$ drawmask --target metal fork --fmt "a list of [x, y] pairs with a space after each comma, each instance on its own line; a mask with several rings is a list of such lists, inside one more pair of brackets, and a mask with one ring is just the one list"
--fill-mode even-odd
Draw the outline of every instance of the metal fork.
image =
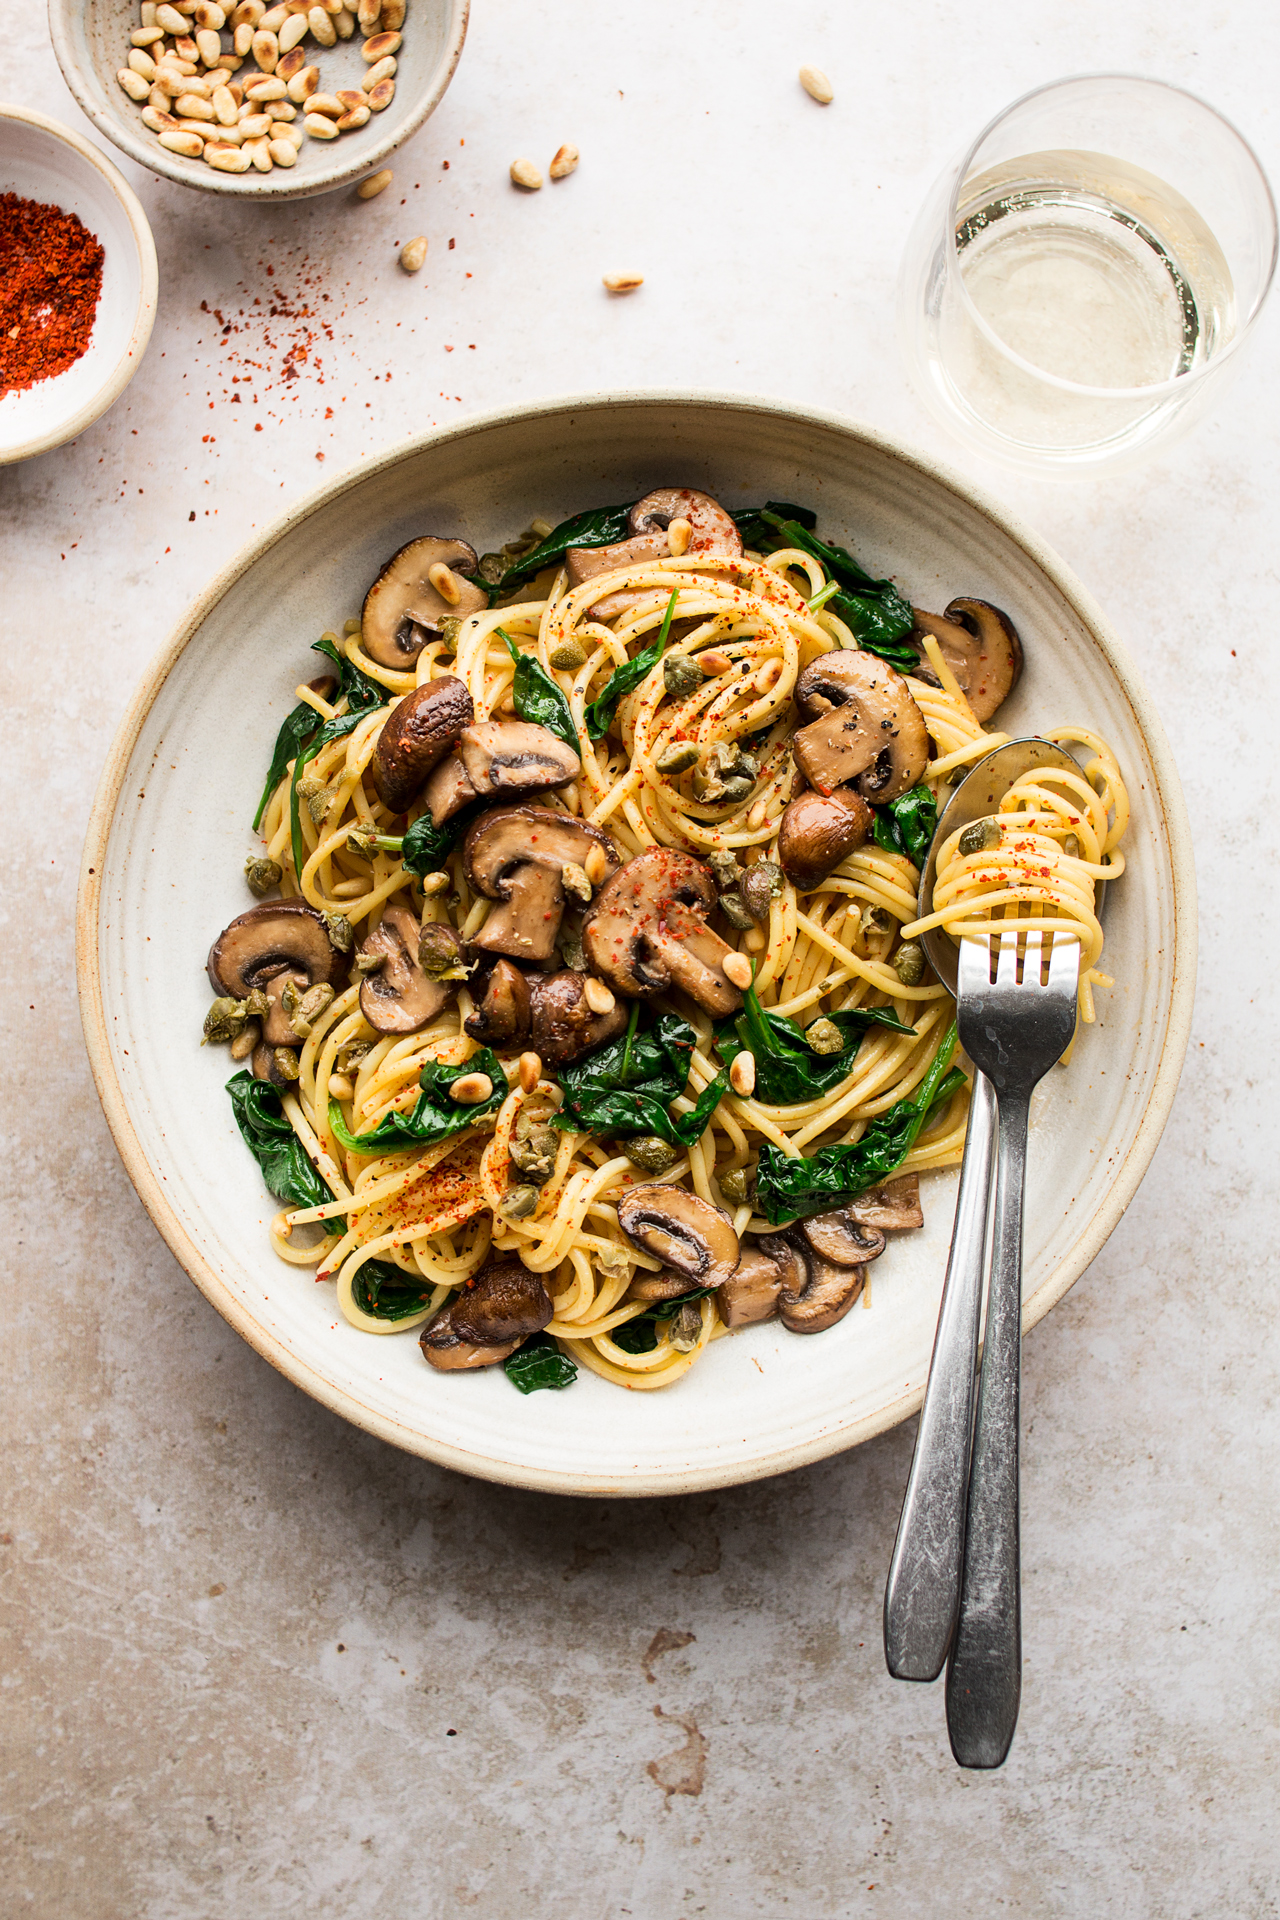
[[946, 1711], [952, 1751], [958, 1763], [969, 1768], [997, 1768], [1007, 1755], [1017, 1721], [1021, 1682], [1019, 1530], [1019, 1432], [1022, 1230], [1030, 1094], [1068, 1046], [1075, 1026], [1080, 944], [1058, 932], [1043, 969], [1042, 933], [1028, 932], [1021, 956], [1017, 935], [994, 932], [989, 941], [963, 940], [959, 961], [957, 1019], [960, 1044], [995, 1089], [998, 1114], [994, 1238], [977, 1412], [973, 1438], [958, 1621], [946, 1673]]

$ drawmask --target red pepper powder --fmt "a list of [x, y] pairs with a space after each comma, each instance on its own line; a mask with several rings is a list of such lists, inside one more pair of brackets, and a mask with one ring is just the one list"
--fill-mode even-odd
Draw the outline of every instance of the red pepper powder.
[[83, 355], [90, 338], [102, 286], [104, 248], [76, 217], [55, 205], [26, 200], [8, 192], [0, 196], [0, 394], [24, 389], [63, 372]]

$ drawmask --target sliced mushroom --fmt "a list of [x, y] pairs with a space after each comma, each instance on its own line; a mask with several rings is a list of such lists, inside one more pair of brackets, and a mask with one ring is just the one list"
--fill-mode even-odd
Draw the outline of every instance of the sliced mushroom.
[[989, 720], [1017, 683], [1023, 667], [1023, 651], [1017, 631], [1008, 616], [989, 602], [961, 596], [951, 601], [942, 617], [913, 608], [916, 626], [909, 639], [920, 655], [921, 663], [914, 676], [932, 686], [941, 684], [924, 651], [920, 636], [926, 633], [938, 638], [942, 653], [980, 723]]
[[858, 649], [836, 649], [820, 656], [802, 670], [796, 681], [795, 700], [801, 715], [808, 723], [793, 735], [792, 756], [811, 787], [825, 795], [849, 783], [867, 800], [887, 803], [916, 785], [929, 761], [929, 736], [922, 716], [901, 675], [880, 658]]
[[439, 1370], [467, 1370], [497, 1363], [513, 1352], [523, 1339], [545, 1327], [553, 1317], [553, 1303], [540, 1276], [531, 1272], [517, 1258], [491, 1260], [424, 1329], [419, 1342], [427, 1361]]
[[923, 1226], [923, 1215], [919, 1194], [919, 1176], [914, 1174], [900, 1176], [879, 1186], [869, 1189], [847, 1204], [843, 1211], [860, 1225], [888, 1230], [916, 1229]]
[[849, 854], [865, 843], [873, 826], [873, 814], [867, 802], [852, 789], [840, 788], [828, 795], [806, 790], [789, 802], [782, 815], [779, 830], [779, 861], [788, 879], [801, 891], [813, 890]]
[[782, 1257], [775, 1251], [766, 1251], [763, 1243], [743, 1248], [738, 1267], [717, 1289], [717, 1306], [721, 1321], [730, 1328], [762, 1322], [772, 1317], [777, 1311], [779, 1297], [785, 1285], [804, 1283], [793, 1249], [784, 1245]]
[[568, 864], [581, 867], [592, 849], [600, 849], [608, 874], [618, 871], [620, 857], [606, 832], [573, 817], [543, 808], [505, 807], [481, 814], [470, 827], [463, 847], [464, 869], [472, 888], [498, 903], [472, 944], [484, 951], [537, 961], [552, 959], [565, 901], [563, 871]]
[[701, 1283], [695, 1278], [668, 1267], [655, 1274], [646, 1273], [638, 1274], [629, 1287], [626, 1297], [628, 1301], [641, 1301], [647, 1304], [661, 1303], [677, 1298], [699, 1287]]
[[784, 1324], [792, 1332], [809, 1334], [824, 1331], [842, 1319], [860, 1295], [866, 1278], [863, 1266], [836, 1266], [822, 1257], [796, 1232], [762, 1238], [759, 1243], [762, 1252], [783, 1262], [787, 1248], [795, 1259], [787, 1281], [778, 1295], [778, 1310]]
[[855, 1219], [849, 1211], [841, 1209], [812, 1217], [802, 1223], [801, 1229], [812, 1250], [835, 1266], [855, 1266], [869, 1264], [883, 1253], [887, 1244], [885, 1234], [880, 1228], [867, 1225]]
[[422, 790], [421, 797], [435, 827], [441, 827], [464, 807], [480, 797], [472, 784], [456, 750], [447, 754], [430, 773]]
[[463, 1025], [467, 1034], [478, 1042], [493, 1047], [523, 1046], [529, 1039], [531, 1019], [530, 981], [510, 960], [503, 958], [498, 961], [489, 974], [483, 996]]
[[710, 869], [684, 852], [653, 846], [636, 857], [603, 887], [584, 921], [582, 941], [593, 968], [623, 993], [643, 999], [679, 986], [707, 1011], [719, 1017], [739, 1009], [743, 995], [725, 974], [723, 964], [732, 949], [705, 925], [704, 916], [716, 906], [717, 893]]
[[246, 911], [228, 925], [211, 948], [207, 963], [208, 976], [216, 994], [243, 999], [255, 988], [265, 993], [271, 1005], [263, 1024], [263, 1039], [268, 1047], [302, 1045], [302, 1037], [295, 1032], [281, 1005], [281, 995], [290, 983], [300, 995], [320, 981], [336, 987], [346, 978], [347, 962], [332, 943], [320, 915], [302, 901], [269, 901]]
[[249, 1063], [254, 1077], [267, 1082], [283, 1090], [294, 1084], [293, 1077], [280, 1073], [276, 1059], [277, 1048], [262, 1041], [254, 1049]]
[[[608, 547], [591, 549], [570, 548], [565, 555], [571, 587], [601, 573], [630, 565], [641, 565], [669, 557], [671, 550], [666, 531], [673, 520], [688, 520], [691, 532], [686, 554], [702, 556], [712, 552], [723, 552], [729, 559], [740, 557], [743, 551], [741, 536], [732, 518], [708, 495], [689, 489], [667, 488], [652, 491], [632, 507], [628, 522], [632, 538]], [[605, 597], [590, 608], [590, 617], [605, 621], [627, 611], [643, 597], [639, 594], [623, 591]]]
[[422, 685], [400, 702], [385, 722], [375, 746], [371, 764], [372, 780], [381, 801], [394, 815], [408, 810], [431, 772], [456, 743], [475, 715], [470, 693], [462, 681], [453, 676], [445, 676]]
[[730, 1218], [722, 1209], [683, 1189], [654, 1183], [637, 1187], [624, 1194], [618, 1204], [618, 1222], [629, 1238], [701, 1287], [718, 1287], [737, 1267], [740, 1255], [739, 1241]]
[[552, 732], [536, 724], [513, 720], [480, 722], [463, 728], [455, 750], [440, 762], [430, 776], [423, 796], [438, 827], [474, 799], [516, 798], [565, 786], [581, 772], [581, 758]]
[[[366, 963], [382, 955], [382, 963], [375, 971], [360, 969], [364, 974], [359, 994], [361, 1014], [377, 1032], [385, 1034], [409, 1034], [419, 1031], [437, 1016], [457, 991], [458, 981], [430, 977], [417, 962], [422, 928], [413, 913], [404, 907], [387, 907], [378, 925], [364, 939], [359, 952]], [[461, 947], [454, 931], [441, 925], [432, 931], [451, 940], [461, 962]]]
[[569, 1064], [626, 1029], [628, 1012], [618, 1003], [601, 1015], [592, 1010], [585, 997], [587, 975], [575, 970], [564, 969], [548, 976], [535, 976], [530, 983], [531, 1015], [531, 1044], [547, 1068]]
[[[400, 548], [385, 565], [365, 597], [361, 622], [361, 645], [370, 658], [382, 666], [401, 671], [410, 670], [428, 640], [438, 636], [441, 622], [446, 618], [463, 618], [488, 607], [488, 595], [483, 587], [466, 577], [475, 573], [479, 560], [473, 548], [461, 540], [425, 535]], [[448, 569], [457, 600], [446, 599], [428, 577], [438, 565]]]

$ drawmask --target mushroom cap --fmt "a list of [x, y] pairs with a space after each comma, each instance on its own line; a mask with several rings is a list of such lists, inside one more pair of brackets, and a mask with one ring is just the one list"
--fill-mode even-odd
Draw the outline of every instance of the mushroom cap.
[[447, 617], [463, 618], [488, 607], [488, 595], [484, 588], [464, 578], [460, 580], [461, 596], [455, 605], [446, 601], [427, 578], [430, 567], [444, 563], [457, 576], [473, 575], [479, 562], [475, 550], [464, 541], [428, 534], [405, 544], [387, 561], [365, 597], [361, 619], [361, 644], [367, 655], [381, 666], [408, 672], [430, 637], [439, 632], [440, 622]]
[[[418, 964], [417, 957], [421, 926], [410, 910], [394, 906], [384, 909], [381, 920], [362, 942], [361, 953], [370, 955], [380, 953], [386, 956], [382, 968], [363, 977], [359, 998], [362, 1015], [377, 1032], [385, 1034], [410, 1034], [420, 1030], [439, 1014], [457, 990], [458, 982], [430, 978]], [[452, 929], [440, 926], [440, 935], [451, 936], [461, 958], [461, 947]]]
[[801, 715], [808, 723], [793, 735], [791, 754], [810, 786], [825, 795], [849, 783], [867, 800], [886, 803], [913, 787], [927, 768], [930, 742], [924, 720], [902, 676], [881, 659], [860, 649], [835, 649], [810, 662], [797, 677], [794, 700]]
[[418, 687], [396, 706], [385, 721], [375, 746], [371, 764], [372, 781], [380, 799], [392, 814], [404, 813], [418, 794], [430, 773], [450, 750], [474, 717], [474, 704], [465, 683], [454, 676], [443, 676]]
[[600, 574], [633, 564], [640, 565], [669, 557], [669, 549], [665, 531], [659, 531], [597, 548], [570, 548], [566, 550], [565, 558], [569, 587], [573, 588]]
[[250, 1063], [253, 1076], [282, 1089], [288, 1088], [292, 1083], [278, 1073], [275, 1063], [275, 1045], [264, 1040], [253, 1051]]
[[577, 753], [547, 729], [534, 723], [517, 720], [489, 721], [469, 725], [460, 735], [457, 750], [468, 778], [479, 795], [512, 798], [565, 785], [579, 776], [582, 763]]
[[643, 1302], [647, 1304], [666, 1302], [698, 1289], [700, 1283], [694, 1278], [670, 1268], [666, 1268], [655, 1274], [646, 1272], [638, 1273], [632, 1282], [625, 1297], [628, 1302]]
[[715, 907], [717, 896], [713, 875], [703, 863], [674, 849], [652, 846], [630, 861], [602, 889], [583, 920], [584, 948], [594, 970], [625, 994], [643, 999], [680, 986], [707, 1011], [720, 1017], [739, 1009], [743, 995], [723, 973], [723, 962], [732, 950], [705, 925], [704, 915]]
[[785, 1262], [787, 1248], [794, 1262], [788, 1280], [778, 1295], [778, 1310], [785, 1326], [792, 1332], [809, 1334], [824, 1331], [842, 1319], [860, 1295], [866, 1278], [863, 1266], [836, 1266], [815, 1252], [801, 1235], [790, 1231], [784, 1235], [762, 1237], [758, 1245], [765, 1254]]
[[851, 852], [863, 845], [872, 830], [873, 816], [869, 804], [852, 789], [840, 788], [828, 795], [806, 790], [788, 803], [782, 815], [779, 830], [779, 861], [788, 879], [801, 891], [813, 890]]
[[501, 958], [491, 970], [482, 997], [463, 1025], [467, 1034], [478, 1042], [494, 1047], [523, 1046], [529, 1038], [531, 1018], [530, 981], [509, 959]]
[[499, 903], [471, 944], [484, 951], [540, 961], [552, 958], [566, 900], [561, 875], [566, 864], [581, 866], [593, 847], [602, 850], [610, 873], [618, 870], [619, 857], [612, 841], [603, 830], [569, 815], [538, 807], [501, 807], [481, 814], [471, 825], [463, 845], [464, 868], [471, 887]]
[[[436, 1371], [467, 1371], [481, 1369], [501, 1364], [523, 1344], [520, 1337], [499, 1345], [482, 1345], [465, 1342], [460, 1339], [446, 1339], [442, 1336], [440, 1344], [430, 1344], [424, 1333], [419, 1343], [426, 1359]], [[443, 1317], [442, 1313], [431, 1325], [435, 1328]]]
[[479, 797], [466, 772], [458, 752], [454, 750], [446, 755], [429, 774], [420, 796], [436, 828], [441, 827], [464, 807]]
[[799, 1269], [793, 1253], [787, 1248], [788, 1257], [784, 1262], [758, 1245], [743, 1247], [738, 1266], [717, 1289], [717, 1307], [722, 1323], [731, 1328], [766, 1321], [776, 1313], [780, 1292], [790, 1279], [799, 1277]]
[[619, 1003], [604, 1014], [596, 1014], [587, 1004], [584, 994], [587, 976], [579, 971], [564, 969], [550, 975], [533, 977], [529, 986], [531, 1005], [531, 1044], [546, 1068], [569, 1064], [624, 1031], [629, 1017]]
[[813, 1251], [831, 1264], [837, 1266], [855, 1266], [868, 1264], [884, 1252], [887, 1243], [884, 1232], [880, 1228], [860, 1223], [844, 1208], [811, 1217], [801, 1223], [801, 1230]]
[[482, 1349], [512, 1351], [515, 1344], [546, 1326], [553, 1317], [553, 1304], [542, 1279], [514, 1258], [497, 1258], [487, 1263], [479, 1272], [424, 1329], [419, 1342], [428, 1360], [435, 1366], [480, 1366], [485, 1361], [448, 1361], [449, 1352], [460, 1344]]
[[919, 1194], [919, 1177], [916, 1173], [898, 1176], [878, 1186], [868, 1189], [847, 1204], [842, 1211], [860, 1225], [888, 1230], [914, 1229], [923, 1227], [923, 1215]]
[[699, 491], [681, 488], [662, 488], [650, 492], [631, 508], [628, 524], [633, 535], [641, 536], [667, 530], [674, 519], [685, 519], [690, 523], [691, 535], [687, 554], [700, 556], [713, 552], [741, 558], [743, 550], [741, 535], [734, 521], [714, 498]]
[[984, 721], [990, 718], [1015, 686], [1022, 672], [1024, 657], [1019, 635], [1008, 615], [991, 603], [971, 597], [956, 597], [944, 609], [944, 618], [968, 633], [972, 647], [966, 696], [977, 720]]
[[629, 1238], [702, 1287], [718, 1287], [737, 1267], [741, 1249], [730, 1215], [699, 1196], [677, 1187], [655, 1183], [635, 1187], [624, 1194], [618, 1203], [618, 1222]]
[[255, 988], [266, 989], [269, 982], [286, 973], [305, 978], [309, 986], [323, 981], [336, 986], [346, 978], [347, 961], [332, 944], [319, 913], [301, 900], [274, 900], [257, 905], [233, 919], [210, 948], [207, 964], [208, 977], [216, 994], [243, 998]]

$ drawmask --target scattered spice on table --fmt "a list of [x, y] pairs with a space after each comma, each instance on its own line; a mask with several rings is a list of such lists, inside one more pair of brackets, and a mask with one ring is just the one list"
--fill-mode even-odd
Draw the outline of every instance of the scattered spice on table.
[[55, 205], [26, 200], [11, 192], [0, 195], [0, 397], [62, 373], [83, 355], [89, 343], [102, 285], [104, 248], [76, 217]]

